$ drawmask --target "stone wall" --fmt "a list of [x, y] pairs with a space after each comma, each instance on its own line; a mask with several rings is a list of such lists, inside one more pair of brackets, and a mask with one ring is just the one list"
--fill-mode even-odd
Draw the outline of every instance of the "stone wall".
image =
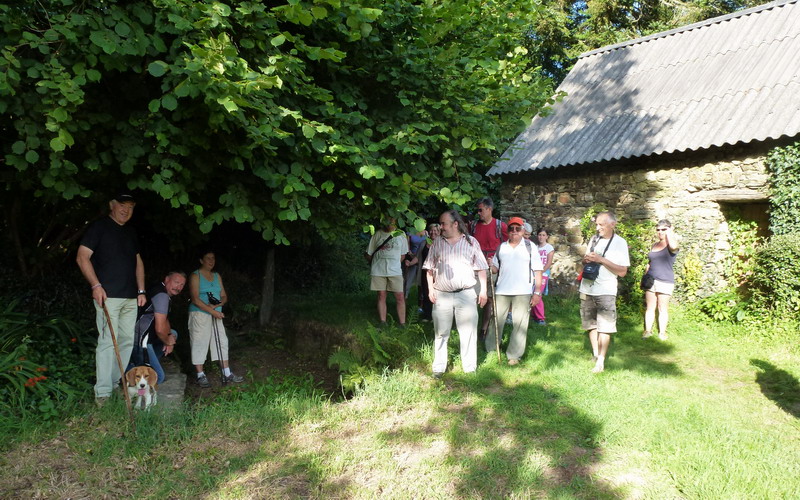
[[[503, 218], [518, 215], [532, 222], [533, 227], [543, 226], [551, 232], [550, 243], [556, 248], [552, 280], [554, 293], [565, 293], [577, 289], [576, 277], [586, 246], [579, 224], [586, 211], [594, 205], [600, 204], [615, 211], [620, 219], [637, 221], [670, 219], [677, 232], [683, 236], [683, 255], [694, 251], [703, 264], [702, 292], [710, 293], [726, 286], [721, 280], [722, 261], [730, 247], [726, 215], [728, 207], [767, 202], [768, 178], [764, 162], [766, 155], [775, 144], [762, 144], [754, 146], [738, 146], [709, 151], [578, 167], [564, 167], [542, 171], [502, 176], [501, 199]], [[761, 212], [762, 218], [766, 223], [765, 208], [757, 207]], [[682, 262], [680, 253], [675, 272], [680, 270]]]

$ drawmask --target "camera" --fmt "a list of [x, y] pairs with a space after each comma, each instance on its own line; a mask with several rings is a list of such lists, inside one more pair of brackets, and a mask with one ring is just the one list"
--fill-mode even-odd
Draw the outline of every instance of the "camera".
[[591, 262], [584, 265], [582, 275], [582, 279], [591, 280], [596, 280], [599, 274], [600, 270], [600, 263], [596, 262]]
[[213, 294], [212, 292], [207, 292], [207, 297], [209, 306], [210, 305], [216, 305], [221, 304], [221, 300], [217, 299]]

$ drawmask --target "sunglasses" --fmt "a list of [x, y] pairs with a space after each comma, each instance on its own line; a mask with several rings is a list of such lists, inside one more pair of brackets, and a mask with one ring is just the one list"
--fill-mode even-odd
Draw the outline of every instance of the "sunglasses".
[[509, 227], [509, 231], [512, 232], [519, 232], [523, 231], [523, 227], [514, 225]]

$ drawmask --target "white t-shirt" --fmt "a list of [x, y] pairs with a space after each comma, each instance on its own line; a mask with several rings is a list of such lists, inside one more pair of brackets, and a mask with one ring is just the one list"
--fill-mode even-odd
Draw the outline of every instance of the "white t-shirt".
[[396, 276], [402, 276], [401, 256], [408, 253], [408, 244], [406, 236], [403, 234], [394, 237], [390, 240], [379, 250], [375, 253], [375, 249], [389, 237], [391, 233], [379, 229], [373, 235], [368, 245], [367, 252], [374, 255], [371, 262], [371, 276], [383, 277]]
[[[617, 275], [608, 270], [605, 266], [601, 265], [598, 277], [595, 281], [584, 279], [581, 280], [581, 284], [579, 289], [580, 293], [593, 296], [608, 295], [617, 295]], [[605, 251], [604, 257], [616, 265], [630, 267], [630, 262], [627, 242], [621, 237], [615, 234], [611, 240], [610, 246], [606, 252], [606, 248], [609, 244], [609, 239], [601, 238], [595, 246], [595, 253], [602, 256]], [[590, 253], [591, 248], [588, 248], [586, 254]]]
[[[548, 243], [543, 246], [538, 246], [538, 252], [541, 258], [542, 266], [545, 266], [547, 262], [547, 258], [548, 254], [554, 251], [554, 247]], [[542, 274], [549, 276], [551, 272], [551, 269], [549, 269]]]
[[541, 271], [543, 267], [537, 251], [536, 245], [531, 243], [531, 252], [530, 254], [523, 239], [516, 247], [512, 247], [507, 241], [502, 244], [492, 260], [492, 265], [499, 268], [499, 273], [496, 285], [496, 294], [501, 295], [531, 295], [532, 287], [535, 282], [533, 271]]

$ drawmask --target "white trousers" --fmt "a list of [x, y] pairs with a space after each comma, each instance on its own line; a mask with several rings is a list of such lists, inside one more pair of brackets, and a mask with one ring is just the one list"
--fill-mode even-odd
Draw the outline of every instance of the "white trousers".
[[462, 368], [465, 373], [474, 372], [477, 366], [477, 331], [478, 321], [477, 298], [474, 288], [469, 288], [458, 292], [446, 292], [436, 291], [436, 302], [433, 306], [432, 314], [435, 334], [434, 345], [434, 359], [432, 367], [434, 373], [442, 373], [446, 370], [448, 359], [448, 343], [454, 318], [459, 336]]

